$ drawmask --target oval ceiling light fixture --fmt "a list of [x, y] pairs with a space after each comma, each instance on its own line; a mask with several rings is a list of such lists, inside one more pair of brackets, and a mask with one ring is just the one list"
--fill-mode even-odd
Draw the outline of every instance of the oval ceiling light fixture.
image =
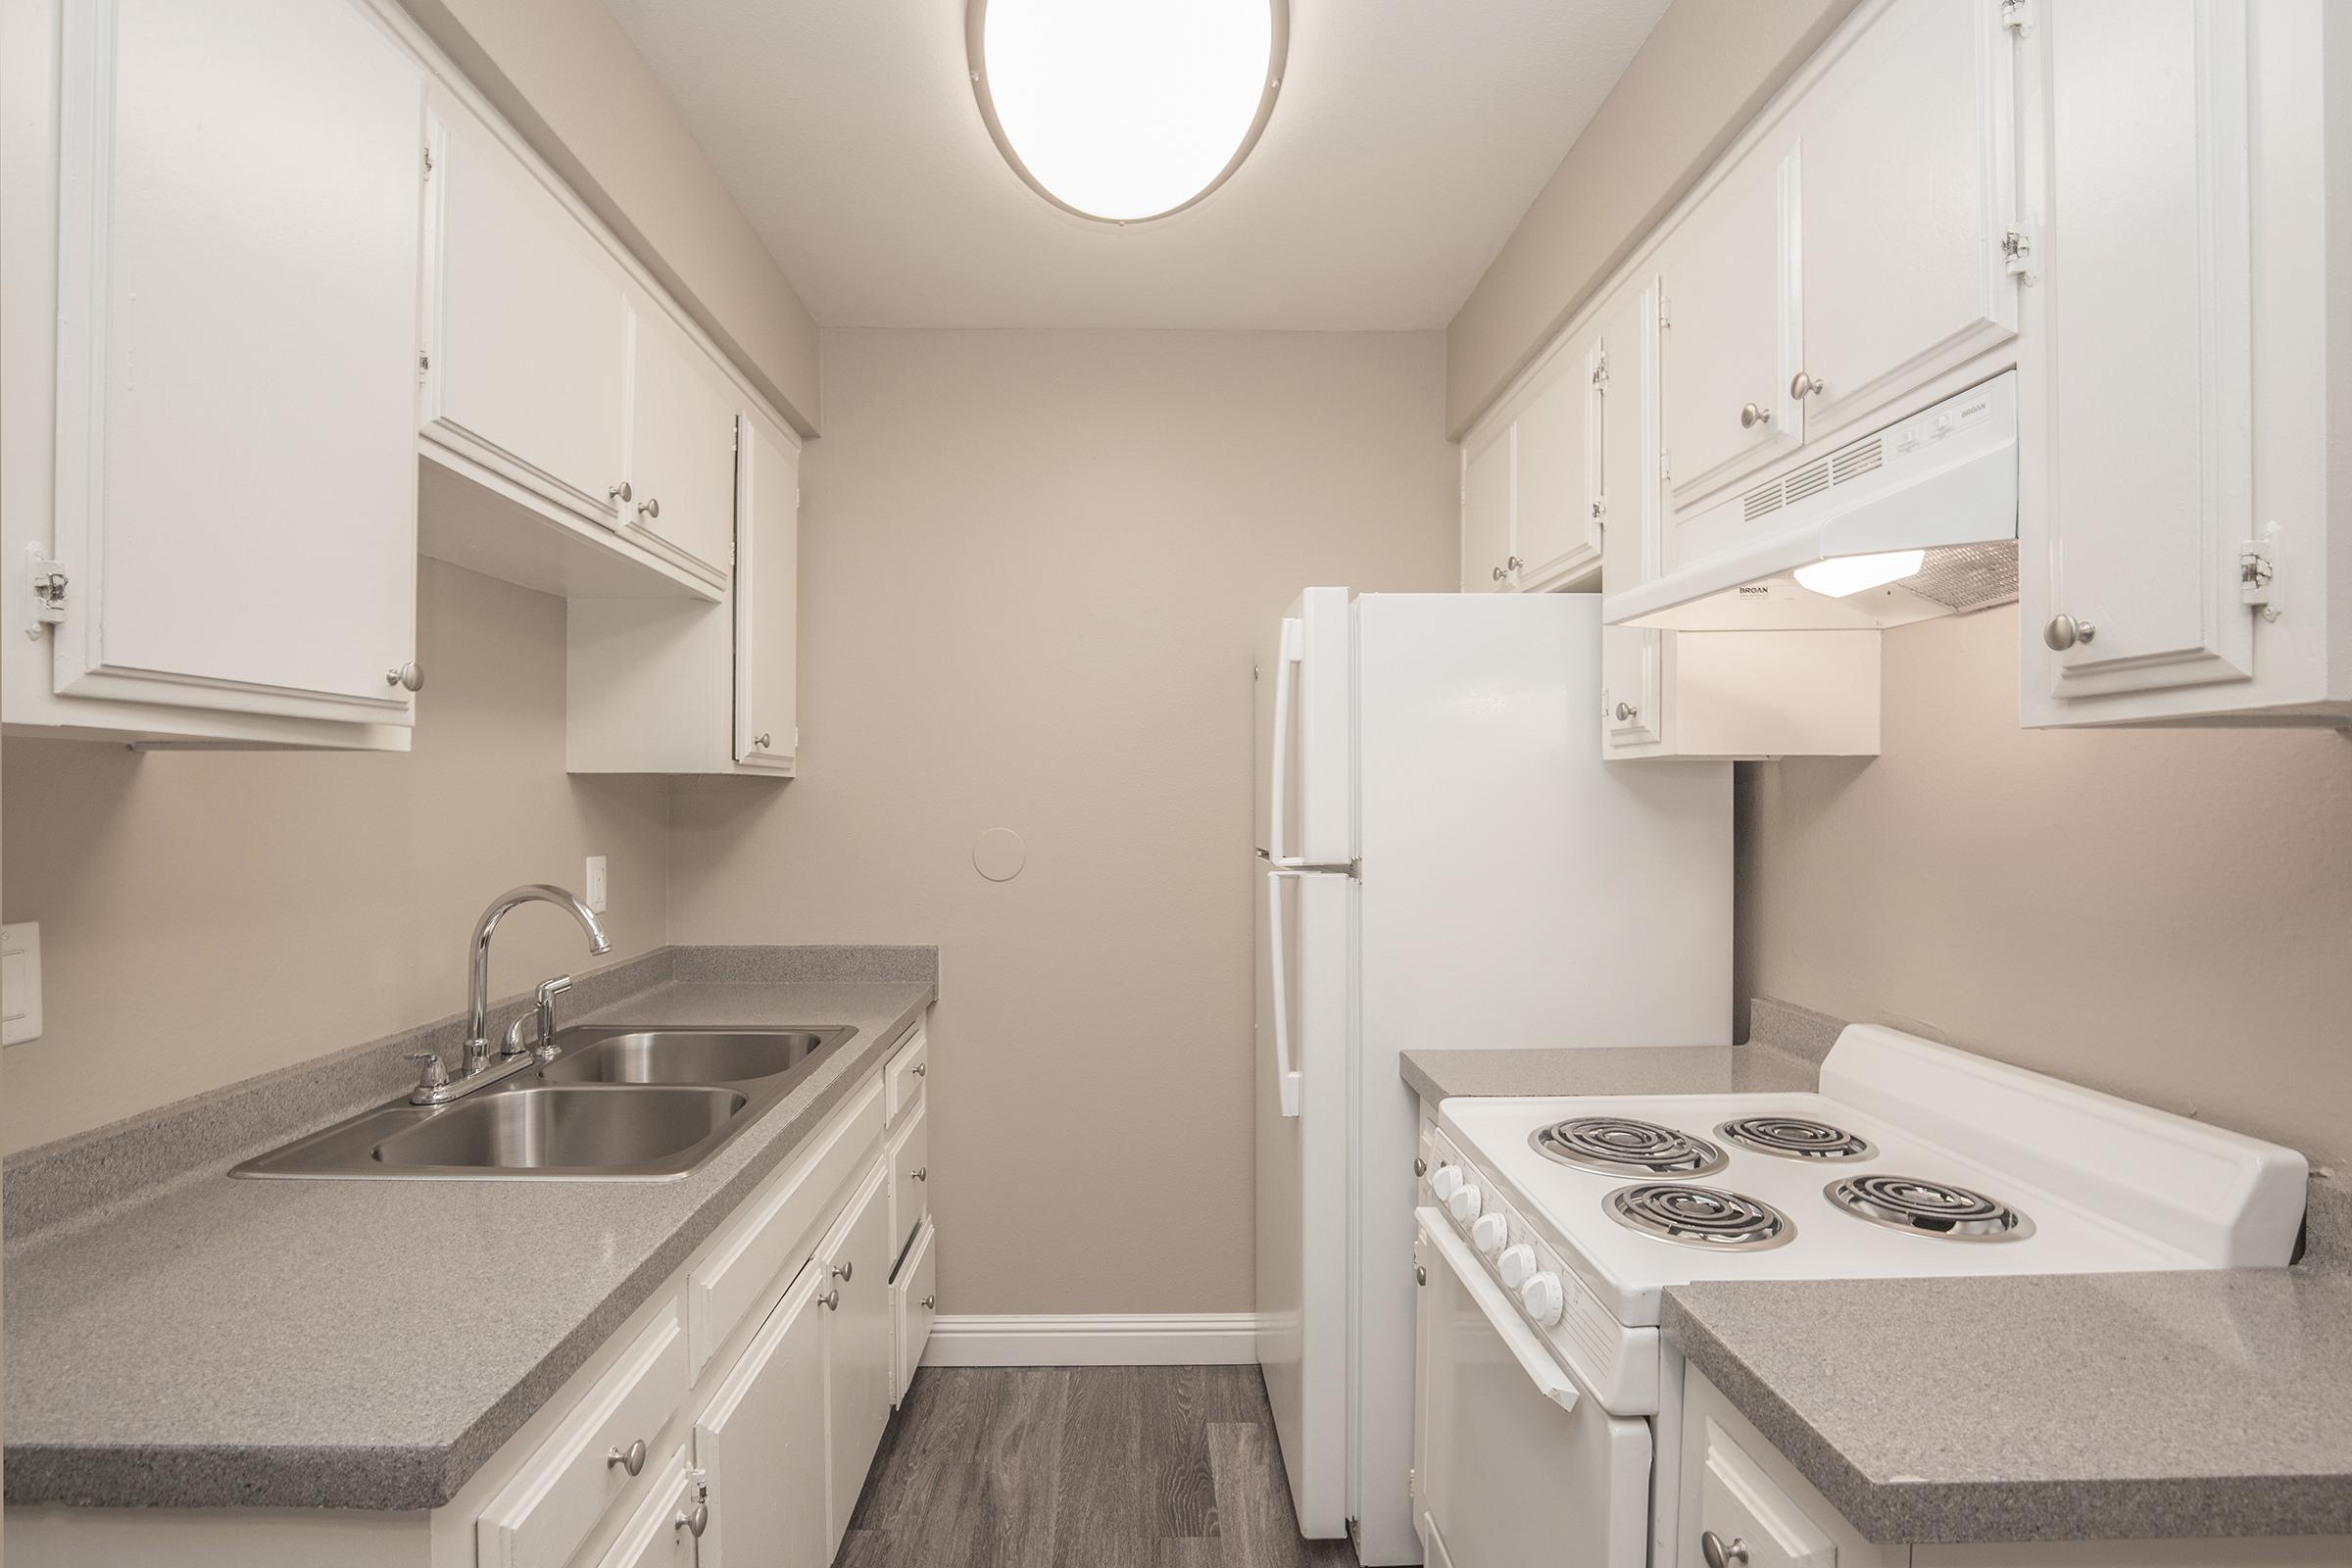
[[1122, 224], [1171, 216], [1203, 199], [1234, 173], [1253, 149], [1274, 108], [1287, 55], [1290, 0], [967, 0], [968, 68], [982, 116], [1003, 156], [1026, 183], [1054, 205], [1084, 218]]

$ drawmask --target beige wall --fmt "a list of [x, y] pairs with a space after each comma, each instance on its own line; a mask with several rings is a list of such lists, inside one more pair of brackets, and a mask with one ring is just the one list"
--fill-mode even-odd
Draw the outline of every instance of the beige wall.
[[[1246, 1311], [1251, 1305], [1251, 636], [1309, 581], [1385, 589], [1446, 589], [1454, 575], [1454, 454], [1441, 436], [1442, 340], [1436, 335], [827, 331], [828, 429], [803, 469], [803, 777], [782, 790], [716, 779], [682, 786], [673, 802], [675, 941], [936, 941], [942, 949], [931, 1138], [948, 1311]], [[1028, 865], [1015, 881], [984, 882], [970, 860], [976, 835], [1000, 825], [1023, 835]]]
[[2352, 957], [2352, 734], [2319, 730], [2020, 730], [2016, 712], [2017, 619], [2013, 608], [1889, 632], [1884, 642], [1884, 755], [1875, 760], [1788, 760], [1740, 769], [1740, 994], [1776, 997], [1856, 1020], [1892, 1022], [1973, 1050], [2296, 1147], [2320, 1162], [2352, 1160], [2352, 1049], [2343, 979]]
[[[668, 890], [665, 796], [659, 780], [574, 780], [564, 773], [564, 617], [563, 602], [429, 561], [420, 562], [418, 648], [429, 678], [411, 754], [134, 753], [107, 743], [12, 738], [0, 790], [5, 919], [42, 922], [45, 1035], [0, 1058], [0, 1149], [10, 1152], [463, 1009], [467, 937], [482, 906], [506, 886], [536, 879], [578, 887], [585, 854], [610, 857], [610, 930], [617, 958], [663, 943]], [[576, 926], [556, 910], [522, 911], [502, 926], [492, 975], [500, 993], [591, 961]]]
[[1447, 330], [1446, 428], [1458, 436], [1574, 313], [1855, 4], [1857, 0], [1675, 0], [1453, 318]]
[[601, 0], [400, 0], [416, 21], [778, 406], [805, 436], [817, 431], [821, 413], [816, 327], [808, 311], [721, 182], [660, 83]]

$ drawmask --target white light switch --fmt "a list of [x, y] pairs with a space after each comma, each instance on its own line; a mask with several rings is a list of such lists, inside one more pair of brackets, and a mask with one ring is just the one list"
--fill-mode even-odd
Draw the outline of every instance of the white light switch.
[[584, 901], [592, 912], [602, 913], [606, 911], [608, 899], [608, 882], [607, 858], [603, 856], [587, 857], [586, 863]]
[[39, 928], [36, 921], [0, 926], [0, 1046], [11, 1046], [39, 1038], [42, 1032], [42, 1016], [39, 951]]

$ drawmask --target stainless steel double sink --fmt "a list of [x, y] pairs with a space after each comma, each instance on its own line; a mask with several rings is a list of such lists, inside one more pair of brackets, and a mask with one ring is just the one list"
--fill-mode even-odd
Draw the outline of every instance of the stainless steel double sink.
[[681, 1177], [707, 1161], [857, 1033], [849, 1026], [775, 1029], [607, 1026], [565, 1028], [553, 1037], [560, 1055], [441, 1106], [418, 1106], [403, 1102], [376, 1107], [233, 1167], [231, 1176], [272, 1178], [418, 1179], [652, 1180]]

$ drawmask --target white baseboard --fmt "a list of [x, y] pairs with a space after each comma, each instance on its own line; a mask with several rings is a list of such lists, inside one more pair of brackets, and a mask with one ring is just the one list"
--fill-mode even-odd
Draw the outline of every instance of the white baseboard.
[[921, 1364], [928, 1366], [974, 1367], [1254, 1364], [1258, 1320], [1255, 1313], [1187, 1314], [942, 1315], [935, 1319]]

